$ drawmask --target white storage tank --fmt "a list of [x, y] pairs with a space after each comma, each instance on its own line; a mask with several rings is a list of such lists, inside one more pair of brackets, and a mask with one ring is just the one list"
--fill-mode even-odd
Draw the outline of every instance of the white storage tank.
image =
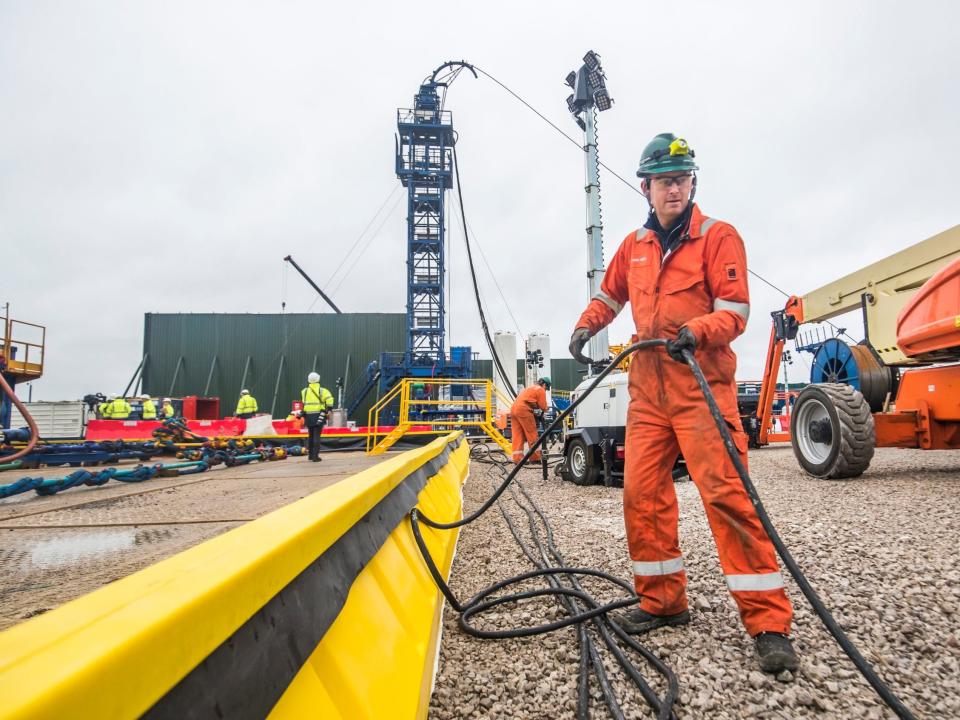
[[[517, 364], [517, 337], [513, 332], [497, 331], [494, 336], [494, 349], [507, 375], [507, 379], [514, 389], [518, 389]], [[501, 395], [509, 401], [511, 397], [509, 386], [497, 368], [497, 364], [493, 362], [493, 376], [494, 384]], [[505, 407], [501, 407], [504, 401], [498, 401], [497, 406], [498, 411], [509, 411], [509, 404]]]

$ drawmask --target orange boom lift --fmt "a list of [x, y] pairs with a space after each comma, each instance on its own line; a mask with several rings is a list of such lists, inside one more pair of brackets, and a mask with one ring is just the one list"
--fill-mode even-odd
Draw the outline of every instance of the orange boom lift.
[[[773, 313], [773, 322], [757, 412], [759, 446], [789, 439], [799, 463], [809, 474], [824, 478], [857, 477], [868, 468], [876, 446], [933, 449], [960, 449], [960, 322], [960, 224], [801, 297], [791, 296], [783, 310]], [[800, 324], [824, 321], [859, 307], [863, 312], [866, 340], [851, 346], [835, 336], [817, 345], [810, 384], [800, 393], [794, 406], [789, 433], [770, 433], [771, 410], [785, 341], [796, 338]]]

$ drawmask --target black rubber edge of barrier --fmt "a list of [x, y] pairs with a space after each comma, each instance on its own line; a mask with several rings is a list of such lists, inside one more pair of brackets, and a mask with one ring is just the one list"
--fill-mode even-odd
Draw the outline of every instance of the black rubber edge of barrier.
[[353, 582], [418, 501], [418, 495], [430, 479], [448, 464], [450, 454], [466, 440], [462, 436], [447, 445], [442, 452], [409, 475], [329, 548], [291, 581], [147, 711], [143, 718], [262, 718], [267, 716], [319, 643], [342, 609]]

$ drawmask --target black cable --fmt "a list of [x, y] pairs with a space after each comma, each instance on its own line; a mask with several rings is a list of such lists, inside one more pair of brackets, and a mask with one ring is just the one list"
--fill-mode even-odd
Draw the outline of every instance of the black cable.
[[[608, 624], [627, 644], [643, 656], [668, 682], [668, 691], [661, 706], [660, 714], [662, 718], [670, 717], [672, 707], [678, 694], [678, 681], [674, 672], [655, 654], [621, 629], [617, 623], [604, 616], [592, 619], [608, 647], [621, 665], [638, 687], [646, 700], [652, 707], [657, 697], [635, 666], [619, 648], [607, 629]], [[518, 480], [517, 485], [523, 495], [532, 506], [533, 512], [527, 512], [533, 529], [532, 513], [535, 513], [543, 525], [547, 536], [547, 545], [554, 562], [562, 566], [567, 564], [562, 555], [556, 547], [552, 529], [545, 515], [540, 507], [527, 491], [522, 482]], [[576, 577], [572, 575], [570, 579], [575, 589], [584, 591]], [[511, 494], [515, 496], [511, 485]]]
[[773, 289], [780, 293], [785, 297], [790, 298], [791, 295], [767, 280], [751, 269], [748, 268], [748, 272], [752, 275], [756, 277], [763, 282]]
[[344, 255], [338, 266], [334, 270], [328, 278], [324, 286], [329, 288], [334, 278], [353, 252], [377, 218], [390, 201], [394, 193], [403, 185], [395, 184], [380, 206]]
[[[490, 74], [474, 64], [475, 70], [491, 80], [533, 112], [566, 139], [579, 148], [582, 152], [586, 152], [585, 148], [575, 139], [564, 131], [512, 89]], [[598, 159], [598, 165], [615, 177], [628, 187], [638, 194], [643, 194], [639, 189], [603, 162]], [[788, 299], [791, 295], [770, 282], [754, 271], [749, 269], [747, 271]]]
[[[608, 708], [615, 717], [622, 714], [593, 640], [581, 622], [578, 626], [578, 639], [580, 647], [580, 656], [578, 680], [577, 718], [589, 718], [589, 671], [592, 666]], [[498, 500], [498, 507], [510, 531], [521, 550], [534, 566], [542, 569], [549, 566], [538, 534], [535, 529], [529, 510], [521, 504], [511, 485], [511, 494], [516, 504], [527, 513], [531, 529], [531, 536], [540, 552], [541, 560], [537, 560], [533, 552], [522, 539], [503, 503]], [[559, 601], [569, 614], [574, 614], [580, 611], [579, 605], [571, 598], [560, 596]], [[553, 576], [547, 576], [547, 580], [551, 587], [560, 587], [560, 581]], [[501, 470], [505, 469], [502, 464], [494, 462]], [[485, 445], [473, 448], [483, 447], [489, 453], [489, 448]]]
[[[582, 394], [557, 416], [537, 439], [516, 466], [510, 470], [491, 496], [475, 511], [461, 520], [451, 523], [439, 523], [422, 514], [415, 507], [411, 512], [410, 519], [413, 535], [430, 573], [441, 592], [455, 611], [459, 613], [459, 623], [464, 632], [482, 638], [526, 637], [541, 634], [603, 616], [609, 611], [636, 605], [638, 601], [631, 584], [613, 575], [594, 569], [562, 566], [536, 569], [501, 581], [481, 591], [463, 603], [456, 598], [433, 561], [423, 539], [420, 523], [436, 529], [454, 529], [470, 523], [489, 509], [513, 481], [521, 468], [543, 444], [545, 440], [627, 354], [635, 350], [665, 345], [666, 340], [656, 339], [638, 343], [626, 349], [616, 360], [601, 371]], [[587, 609], [552, 622], [505, 630], [483, 630], [471, 624], [470, 620], [474, 615], [506, 603], [511, 603], [545, 595], [578, 599]], [[574, 587], [548, 587], [491, 597], [500, 590], [536, 577], [568, 576], [572, 577], [577, 575], [598, 577], [624, 590], [628, 596], [622, 599], [601, 604], [585, 592]], [[671, 717], [675, 693], [668, 692], [664, 702], [660, 700], [635, 669], [632, 674], [628, 668], [628, 673], [637, 684], [644, 698], [661, 718]], [[605, 621], [632, 647], [654, 663], [655, 667], [669, 678], [672, 673], [662, 661], [616, 626], [608, 617]]]
[[683, 354], [703, 394], [726, 449], [763, 526], [788, 570], [822, 622], [867, 681], [887, 705], [901, 718], [915, 718], [912, 714], [876, 673], [871, 666], [849, 639], [811, 585], [777, 533], [741, 460], [738, 452], [711, 390], [692, 352], [684, 349]]
[[[551, 561], [547, 554], [548, 550], [555, 563], [564, 566], [566, 562], [555, 546], [552, 529], [546, 517], [534, 499], [528, 494], [521, 481], [517, 480], [516, 485], [533, 508], [527, 507], [517, 496], [514, 486], [510, 486], [512, 500], [527, 514], [531, 537], [539, 551], [541, 559], [537, 560], [534, 553], [522, 539], [503, 503], [498, 501], [498, 507], [513, 536], [523, 552], [535, 567], [546, 569]], [[580, 643], [580, 656], [578, 685], [577, 718], [589, 718], [589, 667], [593, 668], [604, 699], [612, 716], [618, 720], [624, 716], [594, 642], [582, 622], [578, 626], [578, 639]], [[656, 695], [626, 656], [622, 653], [613, 640], [604, 622], [604, 618], [596, 617], [592, 620], [605, 641], [631, 677], [635, 680], [643, 695], [656, 701]], [[511, 463], [499, 448], [494, 456], [487, 445], [478, 445], [471, 448], [471, 458], [479, 462], [495, 465], [500, 472], [505, 474]], [[557, 598], [570, 615], [581, 612], [580, 607], [573, 598], [561, 595]], [[540, 537], [535, 517], [540, 519], [546, 533], [546, 549]], [[546, 575], [547, 581], [553, 589], [561, 586], [559, 579], [552, 575]], [[668, 682], [676, 688], [676, 679], [672, 672], [661, 663], [667, 674]], [[578, 591], [585, 592], [575, 577], [571, 575], [568, 579]], [[653, 655], [645, 648], [640, 648], [644, 656]], [[481, 450], [484, 457], [479, 456]]]
[[[474, 65], [475, 69], [498, 85], [528, 108], [560, 134], [585, 153], [585, 148], [578, 141], [561, 129], [522, 97], [499, 80], [479, 67]], [[637, 193], [642, 195], [639, 189], [604, 163], [598, 159], [598, 165], [606, 170]]]
[[[558, 415], [491, 495], [477, 510], [459, 521], [445, 523], [435, 522], [415, 508], [410, 512], [410, 521], [415, 540], [434, 581], [454, 610], [460, 614], [460, 626], [465, 632], [483, 638], [522, 637], [539, 634], [604, 615], [607, 611], [636, 604], [636, 596], [600, 605], [588, 595], [573, 588], [543, 588], [516, 593], [487, 600], [490, 595], [508, 586], [536, 577], [557, 575], [566, 576], [581, 575], [599, 577], [623, 588], [632, 595], [633, 589], [627, 582], [598, 570], [585, 568], [559, 567], [539, 569], [499, 581], [461, 604], [446, 583], [426, 547], [419, 527], [420, 523], [436, 529], [455, 529], [474, 521], [496, 502], [533, 454], [539, 450], [547, 434], [555, 429], [596, 387], [607, 374], [630, 354], [667, 345], [666, 339], [652, 339], [631, 344], [615, 357], [567, 409]], [[777, 533], [744, 466], [711, 390], [692, 352], [684, 350], [683, 355], [700, 388], [728, 454], [767, 534], [791, 575], [820, 619], [863, 676], [881, 698], [902, 720], [914, 720], [914, 716], [882, 680], [845, 634], [810, 584]], [[561, 595], [579, 599], [590, 609], [555, 622], [503, 631], [483, 631], [469, 624], [469, 618], [485, 610], [505, 603], [549, 595]], [[669, 692], [662, 702], [647, 700], [660, 717], [668, 708]]]
[[467, 230], [468, 225], [465, 212], [456, 148], [454, 144], [453, 149], [453, 160], [460, 211], [464, 226], [464, 236], [472, 282], [483, 333], [495, 367], [499, 372], [514, 400], [517, 396], [517, 392], [504, 369], [493, 343], [486, 320], [480, 296], [469, 237]]

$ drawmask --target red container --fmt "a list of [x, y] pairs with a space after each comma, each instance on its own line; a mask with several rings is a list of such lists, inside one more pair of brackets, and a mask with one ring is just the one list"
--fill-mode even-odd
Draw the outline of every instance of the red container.
[[182, 415], [185, 419], [192, 420], [220, 420], [220, 401], [219, 397], [210, 397], [188, 396], [182, 399]]

